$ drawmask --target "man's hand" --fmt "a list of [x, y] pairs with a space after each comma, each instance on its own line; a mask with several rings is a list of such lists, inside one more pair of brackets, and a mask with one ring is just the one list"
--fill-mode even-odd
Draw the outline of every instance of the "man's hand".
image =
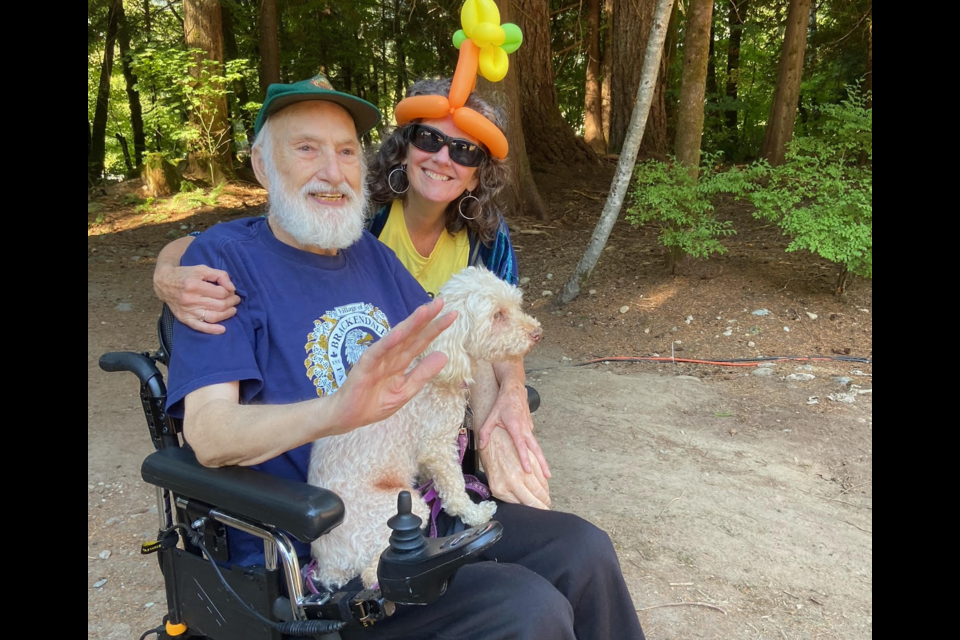
[[530, 472], [524, 472], [520, 464], [516, 449], [510, 435], [503, 428], [495, 428], [490, 432], [486, 447], [479, 450], [480, 460], [487, 477], [492, 494], [497, 498], [505, 502], [522, 504], [542, 509], [550, 509], [549, 484], [542, 471], [538, 459], [528, 452]]
[[438, 335], [455, 321], [458, 313], [452, 312], [437, 317], [444, 305], [440, 298], [420, 307], [404, 321], [397, 325], [385, 336], [367, 349], [350, 372], [344, 384], [330, 398], [336, 405], [330, 415], [337, 416], [337, 431], [341, 433], [385, 419], [394, 413], [408, 401], [432, 378], [444, 368], [448, 357], [440, 352], [432, 352], [407, 373], [411, 363]]
[[198, 331], [209, 334], [222, 334], [226, 330], [220, 323], [236, 314], [236, 307], [240, 302], [240, 297], [236, 294], [235, 287], [226, 272], [201, 265], [188, 267], [170, 266], [162, 267], [158, 263], [153, 282], [156, 295], [169, 306], [176, 318], [186, 325]]
[[532, 469], [530, 460], [535, 459], [546, 479], [552, 476], [543, 453], [533, 433], [533, 423], [529, 409], [527, 389], [520, 381], [506, 381], [501, 384], [497, 398], [487, 419], [478, 431], [478, 446], [481, 452], [486, 447], [491, 434], [497, 428], [505, 429], [511, 437], [516, 448], [519, 463], [524, 472], [531, 473]]

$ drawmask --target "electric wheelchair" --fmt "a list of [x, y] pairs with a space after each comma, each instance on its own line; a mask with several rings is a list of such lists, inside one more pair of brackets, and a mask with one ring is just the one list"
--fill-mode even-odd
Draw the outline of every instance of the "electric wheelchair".
[[[421, 519], [411, 513], [411, 496], [407, 491], [398, 494], [398, 513], [384, 524], [392, 529], [389, 548], [383, 552], [378, 570], [379, 586], [370, 590], [315, 593], [306, 588], [301, 566], [290, 537], [308, 544], [340, 524], [344, 515], [343, 501], [331, 491], [241, 467], [207, 468], [201, 465], [182, 437], [180, 421], [165, 413], [166, 387], [157, 363], [168, 366], [173, 346], [173, 316], [165, 304], [157, 325], [159, 348], [155, 353], [113, 352], [102, 355], [98, 364], [104, 370], [133, 372], [140, 382], [140, 399], [155, 452], [146, 457], [141, 468], [142, 479], [156, 487], [159, 525], [157, 540], [144, 543], [140, 553], [156, 554], [164, 580], [167, 609], [160, 626], [143, 634], [156, 633], [158, 638], [206, 638], [210, 640], [282, 640], [303, 637], [337, 640], [343, 626], [369, 626], [390, 617], [398, 604], [427, 605], [442, 596], [457, 570], [496, 542], [502, 534], [502, 525], [494, 520], [444, 538], [425, 538]], [[227, 541], [231, 528], [243, 531], [264, 540], [265, 564], [245, 568], [230, 564]], [[469, 443], [463, 460], [464, 474], [477, 473], [479, 461], [472, 431], [468, 430]], [[539, 407], [539, 395], [527, 386], [531, 412]]]

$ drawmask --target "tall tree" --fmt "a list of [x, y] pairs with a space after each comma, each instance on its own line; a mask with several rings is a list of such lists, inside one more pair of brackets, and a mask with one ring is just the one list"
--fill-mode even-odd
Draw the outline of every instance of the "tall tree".
[[[866, 67], [866, 71], [864, 77], [863, 91], [867, 97], [864, 105], [866, 109], [872, 109], [872, 17], [868, 23], [868, 49]], [[861, 150], [858, 161], [861, 166], [870, 161], [866, 150]]]
[[713, 0], [690, 0], [683, 50], [683, 64], [676, 139], [675, 145], [677, 161], [686, 166], [689, 174], [693, 179], [697, 179], [700, 157], [703, 126], [704, 121], [705, 91], [707, 80], [713, 6]]
[[811, 0], [790, 0], [788, 9], [786, 29], [781, 55], [779, 61], [777, 78], [763, 144], [760, 155], [773, 166], [783, 164], [786, 148], [793, 135], [800, 89], [811, 4]]
[[[647, 48], [647, 37], [651, 29], [656, 0], [614, 0], [612, 35], [611, 125], [608, 141], [608, 150], [613, 153], [619, 153], [623, 147], [630, 124], [642, 71], [644, 52]], [[665, 100], [667, 72], [663, 56], [658, 51], [657, 56], [663, 66], [659, 71], [650, 113], [644, 131], [644, 136], [640, 148], [642, 152], [653, 155], [664, 155], [668, 152], [667, 123]]]
[[604, 153], [606, 149], [606, 142], [603, 136], [603, 114], [601, 81], [600, 24], [600, 0], [590, 0], [588, 7], [588, 37], [585, 95], [584, 124], [584, 140], [598, 153]]
[[609, 151], [611, 107], [611, 86], [612, 64], [611, 29], [613, 10], [613, 0], [604, 0], [603, 40], [601, 101], [602, 105], [602, 125], [603, 137], [606, 146], [605, 150]]
[[[252, 115], [241, 107], [250, 101], [245, 81], [240, 78], [233, 81], [232, 87], [236, 102], [235, 109], [239, 127], [242, 128], [247, 140], [252, 143], [254, 123]], [[236, 24], [233, 13], [228, 4], [221, 6], [225, 60], [229, 61], [236, 60], [241, 58], [234, 29]]]
[[279, 30], [276, 0], [259, 0], [260, 4], [259, 23], [260, 78], [261, 101], [265, 96], [267, 87], [271, 84], [281, 82], [279, 49]]
[[518, 67], [522, 117], [522, 127], [530, 162], [543, 165], [562, 164], [598, 163], [598, 158], [588, 145], [576, 137], [560, 113], [553, 73], [549, 8], [548, 0], [515, 0], [513, 4], [517, 10], [515, 22], [521, 27], [524, 38], [523, 50], [510, 62]]
[[611, 231], [619, 215], [631, 179], [654, 98], [656, 84], [660, 69], [664, 42], [670, 21], [670, 14], [674, 0], [659, 0], [650, 22], [651, 27], [646, 39], [647, 47], [629, 128], [604, 207], [585, 252], [557, 299], [557, 305], [568, 303], [577, 297], [581, 287], [589, 278], [602, 252]]
[[[715, 58], [715, 29], [712, 20], [709, 31], [709, 46], [707, 70], [706, 83], [706, 94], [716, 100], [718, 93], [718, 88]], [[713, 11], [711, 6], [711, 16]], [[692, 6], [690, 11], [692, 12]]]
[[[216, 63], [216, 73], [223, 73], [224, 62], [222, 16], [219, 0], [183, 0], [185, 42], [189, 48], [202, 50], [203, 54], [196, 59], [192, 71], [199, 84], [203, 81], [201, 71], [206, 68], [202, 60], [209, 60]], [[193, 115], [195, 122], [200, 128], [206, 143], [202, 154], [211, 156], [203, 159], [210, 163], [214, 180], [233, 175], [231, 156], [230, 133], [226, 96], [222, 94], [213, 104], [207, 104], [202, 109], [195, 109]]]
[[[549, 219], [549, 212], [540, 195], [531, 170], [523, 134], [520, 96], [517, 65], [512, 60], [507, 75], [500, 83], [485, 83], [501, 106], [505, 109], [507, 118], [507, 128], [506, 135], [509, 146], [509, 163], [511, 174], [509, 183], [502, 193], [507, 216], [514, 215], [530, 216], [543, 220]], [[501, 16], [501, 23], [515, 22], [510, 0], [496, 0]], [[478, 85], [485, 82], [478, 78]]]
[[118, 26], [118, 6], [123, 0], [110, 0], [104, 46], [104, 51], [91, 136], [90, 152], [88, 156], [88, 183], [96, 183], [103, 177], [105, 154], [105, 139], [110, 87], [110, 79], [112, 74], [115, 43]]
[[132, 70], [131, 63], [130, 43], [131, 39], [129, 26], [121, 1], [117, 5], [117, 13], [118, 23], [117, 38], [121, 57], [122, 69], [125, 80], [129, 106], [134, 145], [134, 166], [140, 166], [146, 147], [142, 111], [139, 93], [136, 88], [137, 78]]
[[[740, 50], [745, 22], [750, 4], [750, 0], [728, 0], [729, 4], [728, 21], [729, 34], [727, 64], [727, 77], [725, 91], [727, 97], [732, 101], [737, 101], [738, 97], [740, 58]], [[738, 111], [735, 107], [725, 112], [725, 122], [728, 129], [736, 132], [738, 121]]]
[[[683, 46], [683, 63], [675, 146], [677, 162], [686, 167], [688, 175], [695, 181], [698, 177], [703, 127], [705, 116], [705, 91], [708, 80], [708, 63], [712, 41], [712, 27], [713, 0], [691, 0], [688, 6], [686, 30]], [[667, 268], [673, 273], [684, 252], [678, 247], [671, 247], [667, 255]]]
[[408, 85], [406, 55], [404, 50], [405, 40], [405, 36], [403, 26], [403, 19], [400, 0], [394, 0], [394, 13], [393, 20], [395, 55], [397, 70], [396, 96], [404, 96]]

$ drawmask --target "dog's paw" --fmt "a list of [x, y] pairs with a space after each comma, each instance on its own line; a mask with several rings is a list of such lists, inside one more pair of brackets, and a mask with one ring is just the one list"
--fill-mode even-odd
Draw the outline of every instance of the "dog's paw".
[[471, 504], [460, 516], [464, 523], [471, 527], [487, 523], [495, 513], [497, 508], [496, 502], [489, 500], [483, 501], [477, 504]]
[[361, 578], [363, 585], [365, 589], [372, 589], [378, 582], [377, 572], [378, 562], [376, 562], [362, 571]]

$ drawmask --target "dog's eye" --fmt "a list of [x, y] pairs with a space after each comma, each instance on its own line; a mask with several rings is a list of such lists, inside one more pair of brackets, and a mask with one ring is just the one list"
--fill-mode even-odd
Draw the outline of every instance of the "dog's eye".
[[495, 321], [499, 321], [503, 319], [505, 315], [503, 311], [502, 310], [495, 312], [494, 319]]

